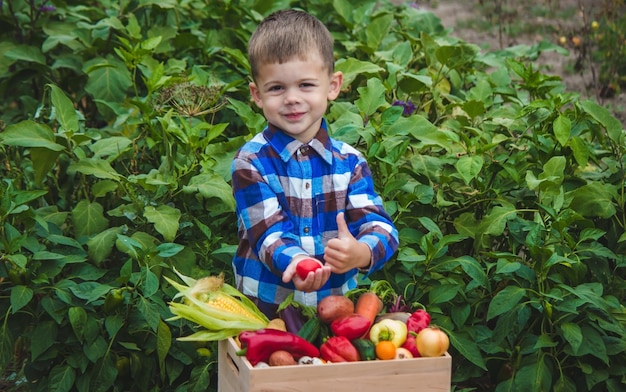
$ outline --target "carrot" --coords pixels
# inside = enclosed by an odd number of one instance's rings
[[[382,311],[383,307],[383,303],[376,293],[369,291],[360,295],[356,302],[355,309],[355,313],[362,315],[366,317],[373,323],[374,323],[376,316]]]

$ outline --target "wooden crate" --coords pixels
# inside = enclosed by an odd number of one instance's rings
[[[236,355],[238,348],[233,339],[219,341],[218,392],[374,392],[417,391],[422,392],[451,391],[451,356],[447,353],[443,357],[380,361],[364,361],[348,363],[338,363],[323,365],[305,365],[262,368],[253,368],[247,358]]]

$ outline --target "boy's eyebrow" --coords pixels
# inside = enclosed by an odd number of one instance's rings
[[[297,83],[310,82],[318,82],[320,78],[314,77],[307,77],[296,80]],[[271,79],[266,81],[261,85],[264,86],[279,84],[284,84],[284,81],[281,80]]]

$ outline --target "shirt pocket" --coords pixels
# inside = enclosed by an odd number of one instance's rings
[[[336,217],[339,212],[332,209],[328,212],[327,208],[333,204],[322,198],[316,198],[315,207],[315,217],[317,224],[317,232],[321,239],[322,244],[322,248],[326,246],[327,242],[331,239],[337,237],[337,230]]]

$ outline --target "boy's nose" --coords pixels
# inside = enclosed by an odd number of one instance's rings
[[[299,95],[296,91],[289,89],[291,90],[288,90],[286,95],[285,96],[285,104],[293,104],[298,103],[300,99]]]

